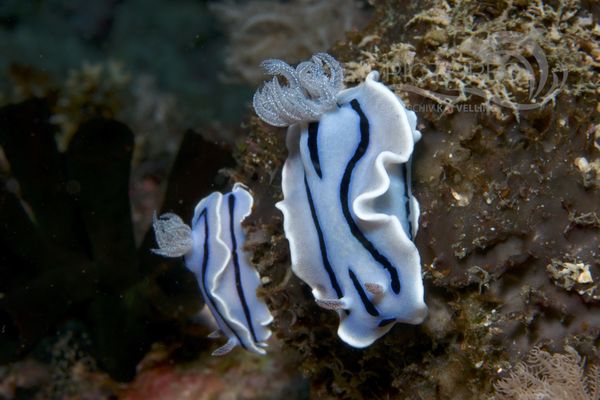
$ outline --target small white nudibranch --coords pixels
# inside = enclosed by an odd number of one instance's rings
[[[418,228],[419,206],[411,191],[410,163],[415,141],[420,139],[415,113],[407,109],[397,96],[377,80],[379,73],[373,72],[357,87],[341,90],[343,74],[339,63],[329,55],[317,54],[308,62],[302,63],[295,69],[281,61],[267,61],[267,73],[280,75],[288,81],[284,87],[275,78],[254,95],[254,108],[261,119],[275,126],[289,126],[287,133],[288,158],[283,168],[282,185],[284,200],[276,205],[284,213],[284,229],[290,244],[293,272],[310,286],[317,303],[323,308],[337,311],[340,317],[339,337],[353,347],[366,347],[390,330],[396,322],[420,324],[427,315],[421,273],[420,257],[413,240]]]
[[[196,276],[204,300],[221,331],[215,332],[210,337],[218,337],[220,332],[227,337],[228,341],[225,345],[214,351],[212,355],[224,355],[238,345],[249,351],[265,355],[266,341],[272,333],[266,326],[272,321],[272,317],[265,303],[257,297],[256,291],[260,284],[260,278],[257,272],[250,264],[250,254],[243,249],[245,238],[241,223],[251,212],[253,201],[251,194],[240,184],[235,184],[232,191],[224,195],[215,192],[205,198],[196,206],[191,228],[184,223],[177,215],[169,213],[154,219],[154,228],[159,248],[152,251],[167,257],[176,257],[185,256],[186,265]]]

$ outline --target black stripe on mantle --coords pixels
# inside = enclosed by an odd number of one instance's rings
[[[354,99],[350,101],[351,108],[358,114],[360,121],[360,141],[354,154],[348,163],[345,169],[340,186],[340,199],[343,213],[352,234],[371,255],[373,258],[387,270],[390,276],[392,290],[396,294],[400,293],[401,286],[397,270],[387,258],[382,254],[378,250],[368,239],[360,229],[354,220],[350,211],[349,202],[349,190],[353,172],[356,165],[366,152],[369,144],[370,136],[370,129],[369,122],[358,101]]]

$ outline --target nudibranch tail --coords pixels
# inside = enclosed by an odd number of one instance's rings
[[[258,116],[266,122],[275,126],[288,126],[299,122],[318,120],[322,114],[336,107],[336,95],[343,87],[343,70],[340,64],[327,53],[318,53],[313,56],[311,60],[301,63],[295,68],[280,60],[266,60],[262,65],[266,73],[275,76],[272,81],[265,83],[262,89],[257,90],[253,98],[253,106]],[[284,77],[288,85],[282,86],[276,76]]]
[[[232,338],[230,338],[226,343],[226,344],[213,351],[211,354],[213,356],[223,356],[227,354],[237,346],[238,346],[239,342]]]
[[[219,329],[216,330],[210,333],[210,334],[206,337],[212,339],[217,339],[223,336],[223,332]]]
[[[174,257],[185,254],[186,265],[196,276],[202,295],[220,330],[211,333],[210,337],[214,338],[224,334],[228,339],[227,343],[212,354],[222,356],[238,345],[247,350],[260,354],[265,354],[266,341],[272,333],[266,326],[272,321],[272,317],[265,303],[257,297],[256,291],[260,284],[260,278],[257,271],[250,264],[251,254],[244,249],[245,235],[241,223],[251,212],[253,201],[251,194],[241,184],[235,184],[231,193],[223,194],[215,192],[200,201],[195,210],[191,229],[173,214],[167,214],[155,220],[155,229],[159,245],[158,254]]]
[[[297,102],[297,107],[303,110],[305,100],[315,95],[327,99],[334,95],[336,106],[326,110],[316,119],[300,113],[301,119],[290,119],[283,110],[289,111],[297,99],[266,87],[262,90],[274,105],[268,109],[282,123],[290,124],[286,141],[288,156],[282,174],[282,189],[285,199],[276,205],[284,213],[284,229],[289,242],[293,271],[311,287],[317,304],[323,308],[337,311],[340,318],[338,334],[342,340],[355,347],[368,346],[391,329],[396,322],[418,324],[426,317],[427,309],[424,300],[419,253],[413,241],[417,231],[419,208],[411,189],[410,164],[415,142],[421,137],[416,127],[416,115],[405,107],[397,96],[377,80],[379,73],[373,71],[360,86],[340,91],[341,82],[335,80],[343,74],[329,56],[317,55],[309,62],[301,63],[295,70],[294,81],[305,90],[305,97]],[[271,124],[259,111],[264,104],[255,105],[259,116]],[[326,79],[321,72],[326,68],[331,73]],[[327,83],[320,87],[312,83],[322,81]],[[315,76],[321,76],[321,80],[311,80]]]

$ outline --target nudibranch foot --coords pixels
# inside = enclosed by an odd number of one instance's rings
[[[413,241],[418,229],[419,206],[411,191],[410,163],[415,143],[421,136],[416,127],[416,115],[405,107],[401,100],[378,80],[379,74],[375,71],[369,74],[363,84],[341,91],[342,70],[333,58],[321,55],[293,69],[270,61],[268,70],[287,77],[288,86],[282,89],[277,81],[269,82],[255,94],[255,111],[265,122],[278,126],[288,125],[286,143],[289,153],[282,172],[282,188],[284,199],[276,205],[284,214],[284,231],[289,242],[293,272],[311,287],[318,306],[338,312],[340,319],[338,336],[353,347],[368,346],[391,329],[396,322],[420,324],[426,315],[419,253]],[[316,98],[328,99],[311,107],[306,106],[307,99],[314,102]],[[328,101],[333,93],[335,106]],[[307,74],[311,79],[304,78],[300,72]],[[295,92],[304,94],[299,99]]]
[[[257,297],[256,291],[260,284],[260,277],[250,263],[251,254],[244,249],[245,237],[241,222],[251,213],[253,202],[251,194],[241,184],[235,184],[232,191],[224,195],[216,192],[201,200],[196,206],[191,229],[175,214],[166,214],[158,218],[154,217],[154,227],[159,247],[155,253],[169,257],[185,256],[186,265],[196,276],[203,297],[220,330],[211,333],[210,338],[218,337],[222,334],[228,338],[228,342],[212,354],[218,355],[225,354],[238,345],[247,350],[260,354],[265,354],[265,341],[270,337],[271,333],[267,326],[273,319],[265,303]]]
[[[349,308],[347,304],[344,300],[340,299],[316,299],[315,301],[319,307],[330,310],[341,310]]]
[[[379,295],[384,294],[385,290],[384,286],[381,285],[376,283],[370,283],[368,282],[364,284],[364,285],[367,291],[375,295]]]

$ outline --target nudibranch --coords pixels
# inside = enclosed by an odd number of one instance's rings
[[[288,156],[282,172],[282,188],[284,199],[276,205],[284,214],[284,228],[290,247],[293,272],[310,286],[319,306],[339,312],[338,336],[352,347],[365,348],[389,331],[396,322],[420,324],[427,315],[421,273],[420,256],[413,241],[418,229],[419,204],[411,192],[411,157],[415,142],[420,139],[420,133],[416,128],[416,117],[395,94],[378,81],[378,72],[370,72],[363,84],[342,91],[343,69],[331,55],[321,53],[294,68],[281,61],[269,60],[264,63],[265,70],[276,77],[256,92],[253,102],[258,116],[271,125],[288,127],[286,141]],[[288,85],[282,85],[277,76],[284,77]]]
[[[245,237],[241,223],[251,212],[254,197],[240,184],[235,184],[232,191],[224,195],[218,192],[214,192],[199,202],[195,209],[191,227],[185,224],[176,214],[168,213],[154,219],[154,229],[159,248],[152,251],[167,257],[178,257],[185,256],[185,264],[196,276],[202,295],[219,328],[210,337],[226,336],[228,340],[226,344],[213,352],[213,355],[224,355],[238,345],[249,351],[265,355],[266,341],[272,333],[266,326],[272,321],[272,317],[265,303],[257,297],[256,291],[261,282],[258,273],[250,264],[251,254],[243,248]]]

